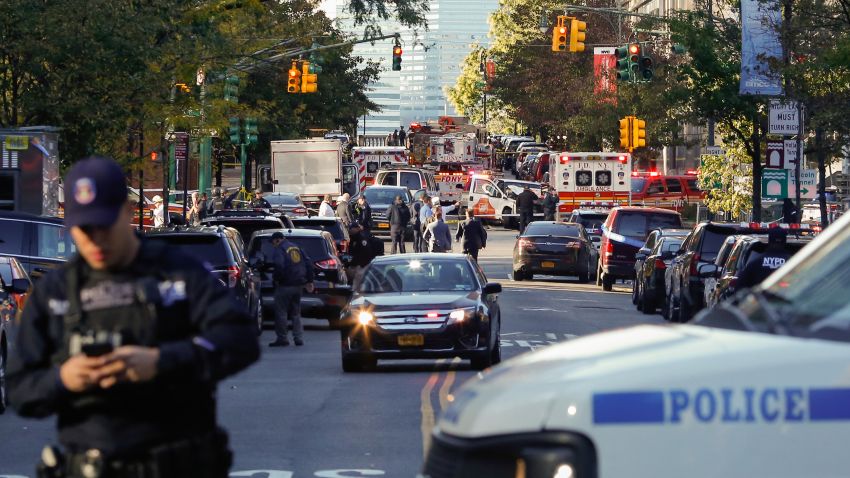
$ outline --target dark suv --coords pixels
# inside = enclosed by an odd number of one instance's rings
[[[148,240],[164,242],[194,257],[203,263],[229,288],[251,316],[256,318],[259,334],[262,323],[262,312],[259,277],[250,266],[239,240],[237,232],[224,226],[210,227],[201,226],[184,228],[157,229],[146,232]]]
[[[216,226],[221,225],[234,228],[240,233],[244,241],[248,241],[252,236],[255,231],[268,229],[291,228],[295,228],[290,218],[283,214],[272,214],[264,211],[242,210],[220,210],[207,217],[201,221],[202,225],[211,226]]]
[[[748,225],[702,222],[696,226],[686,241],[682,245],[677,258],[672,264],[670,272],[671,276],[671,297],[668,298],[672,316],[677,317],[679,322],[687,322],[698,311],[704,307],[704,277],[700,277],[699,272],[700,265],[713,264],[720,249],[727,237],[736,234],[749,233]]]
[[[313,264],[314,280],[315,289],[313,293],[303,293],[301,301],[302,311],[305,315],[327,318],[332,325],[338,321],[340,312],[347,303],[346,295],[334,294],[334,289],[348,284],[344,266],[337,252],[333,237],[330,232],[305,229],[275,229],[257,231],[252,236],[248,245],[248,253],[251,260],[262,272],[261,290],[263,307],[271,320],[274,316],[274,286],[272,278],[273,268],[272,260],[273,252],[270,236],[275,232],[282,232],[288,240],[298,245]]]
[[[406,206],[410,206],[412,200],[412,196],[408,188],[403,186],[369,186],[364,189],[362,193],[371,209],[373,226],[371,232],[374,235],[390,235],[390,225],[387,219],[387,213],[394,200],[395,196],[401,196]],[[412,225],[408,224],[404,239],[407,240],[412,236]]]
[[[293,218],[292,222],[295,228],[302,229],[310,229],[330,232],[333,237],[337,250],[340,254],[349,252],[350,235],[339,218],[331,217],[319,217],[315,216],[308,218]]]
[[[603,231],[599,254],[599,263],[597,280],[606,292],[612,290],[615,279],[632,279],[634,275],[635,256],[639,249],[643,246],[650,231],[661,228],[682,228],[681,217],[677,212],[665,209],[627,206],[614,208],[609,215],[602,227]]]
[[[75,252],[75,246],[62,219],[38,216],[24,213],[0,211],[0,255],[17,258],[33,281],[39,278],[47,271],[60,265],[70,258]]]

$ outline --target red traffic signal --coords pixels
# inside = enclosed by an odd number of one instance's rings
[[[150,157],[152,161],[157,161],[158,157],[158,153],[155,151],[153,152],[151,152]]]
[[[629,45],[629,53],[633,55],[639,54],[640,52],[640,45],[636,43],[634,43]]]

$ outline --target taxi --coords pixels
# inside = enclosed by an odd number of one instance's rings
[[[476,377],[455,393],[437,425],[422,474],[434,478],[487,477],[801,477],[847,477],[850,461],[845,445],[850,439],[850,296],[847,292],[850,271],[850,216],[845,216],[824,231],[758,287],[697,316],[694,323],[662,326],[643,325],[596,334],[516,357]]]

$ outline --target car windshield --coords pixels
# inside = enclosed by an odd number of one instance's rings
[[[578,215],[575,221],[584,226],[586,230],[595,232],[599,232],[608,215],[606,214],[582,214]]]
[[[478,286],[473,272],[468,263],[464,260],[432,259],[413,259],[406,261],[397,261],[372,263],[355,285],[355,289],[360,293],[366,294],[383,293],[453,291],[471,291],[476,290]]]
[[[316,261],[325,259],[328,255],[324,244],[324,239],[319,237],[288,237],[287,239],[298,246],[310,260]],[[261,257],[266,261],[271,261],[274,249],[271,240],[271,236],[265,236],[255,237],[249,247],[249,257],[254,258]],[[257,253],[262,252],[262,257]]]
[[[366,189],[364,195],[368,203],[374,205],[390,205],[394,200],[395,196],[399,195],[408,203],[405,192],[401,189],[391,188],[392,189],[377,188],[373,189]]]
[[[528,236],[550,236],[573,237],[580,237],[579,228],[575,226],[543,223],[542,224],[532,223],[526,229],[523,235]]]
[[[231,256],[231,252],[224,238],[211,234],[180,234],[160,235],[157,234],[148,236],[149,240],[163,242],[169,245],[171,249],[176,249],[195,258],[206,265],[210,269],[214,269],[231,265],[234,262]]]
[[[264,196],[264,197],[271,205],[276,206],[298,206],[302,204],[298,196],[294,194],[269,194]]]
[[[296,228],[325,231],[331,233],[335,240],[344,240],[345,238],[343,229],[338,221],[334,220],[323,221],[307,220],[301,220],[293,219],[293,223]]]
[[[215,225],[224,225],[236,229],[240,234],[243,239],[250,238],[253,233],[259,230],[270,229],[277,229],[285,227],[280,220],[272,218],[264,219],[238,219],[240,220],[221,218],[223,219],[216,219],[206,220],[204,224]]]

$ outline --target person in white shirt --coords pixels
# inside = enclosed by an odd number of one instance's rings
[[[162,196],[156,195],[152,199],[155,206],[153,213],[153,219],[154,227],[165,227],[164,212],[164,208]]]
[[[331,204],[332,198],[330,194],[324,196],[324,200],[320,204],[318,215],[320,217],[335,217],[335,212]]]

